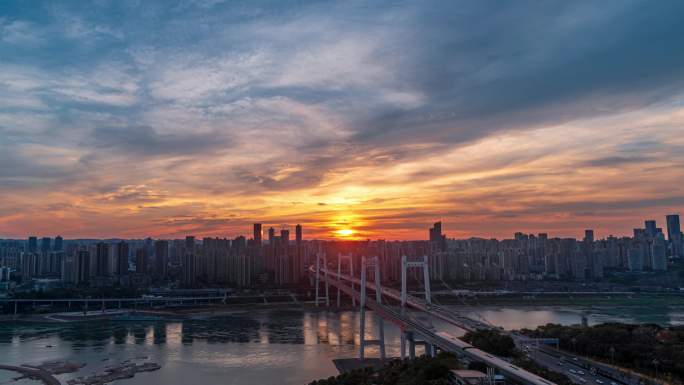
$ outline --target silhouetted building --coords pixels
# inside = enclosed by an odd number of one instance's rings
[[[168,241],[164,240],[157,240],[154,244],[154,253],[155,257],[154,262],[154,274],[157,279],[166,279],[167,274],[167,270],[169,259],[169,246]],[[192,242],[194,243],[194,239]]]
[[[91,259],[89,251],[85,249],[81,249],[77,251],[76,270],[76,280],[75,280],[77,284],[84,283],[88,283],[90,276],[90,259]]]
[[[109,245],[104,242],[99,242],[96,246],[96,262],[95,275],[98,277],[105,277],[109,275]]]
[[[137,274],[146,274],[148,269],[148,253],[146,247],[141,247],[136,250],[135,263],[135,270]]]
[[[47,237],[43,237],[41,240],[41,251],[42,253],[46,253],[50,251],[51,249],[51,238]]]
[[[260,223],[254,223],[253,226],[253,238],[255,242],[256,245],[259,246],[262,244],[262,224]]]
[[[683,242],[681,229],[680,224],[680,219],[678,214],[672,214],[666,216],[668,238],[668,242],[671,250],[671,254],[676,257],[680,257],[684,256],[683,247],[684,247]]]
[[[35,236],[30,236],[28,239],[27,247],[27,251],[30,253],[34,253],[38,251],[38,246],[37,237]]]
[[[121,241],[116,244],[116,254],[117,270],[117,274],[121,276],[128,275],[129,265],[129,245],[125,241]]]

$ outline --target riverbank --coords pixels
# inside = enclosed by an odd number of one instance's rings
[[[172,307],[161,309],[137,309],[125,308],[112,310],[80,312],[82,311],[36,314],[4,315],[0,316],[0,322],[45,323],[55,324],[98,321],[128,322],[133,321],[153,321],[176,322],[191,319],[200,319],[233,315],[254,311],[271,310],[302,310],[311,311],[326,310],[343,311],[356,310],[356,308],[348,306],[336,307],[316,307],[313,302],[300,302],[294,303],[231,304],[218,304],[194,306]]]
[[[0,364],[0,369],[4,370],[13,371],[21,374],[26,377],[38,380],[42,382],[46,385],[61,385],[61,383],[58,379],[48,372],[42,369],[36,368],[31,368],[23,366],[17,366]]]
[[[645,305],[654,306],[684,306],[684,295],[679,293],[645,293],[623,294],[590,293],[582,294],[551,294],[538,293],[538,294],[486,296],[461,296],[432,294],[438,303],[453,305],[477,306],[482,305],[520,305],[579,306],[641,306]]]

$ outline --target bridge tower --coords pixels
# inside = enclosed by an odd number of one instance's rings
[[[410,268],[422,268],[423,272],[423,276],[425,296],[425,300],[428,307],[431,303],[430,278],[429,273],[428,256],[423,256],[422,261],[409,261],[406,255],[402,255],[401,288],[401,302],[402,312],[404,312],[408,298],[407,287],[407,270]],[[435,347],[422,341],[416,341],[413,331],[402,330],[401,335],[401,357],[403,360],[406,356],[407,341],[408,342],[409,356],[411,358],[415,358],[415,344],[421,344],[425,345],[425,351],[427,355],[435,357]]]
[[[338,266],[337,273],[338,281],[340,281],[342,272],[341,273],[342,267],[342,263],[346,261],[349,269],[349,275],[352,279],[350,283],[352,291],[354,291],[354,284],[353,280],[354,276],[353,260],[352,255],[344,255],[338,254]],[[337,294],[337,307],[340,308],[341,294],[341,290],[338,285]],[[356,300],[354,296],[352,296],[352,306],[356,306]]]
[[[327,266],[327,255],[323,252],[317,252],[316,255],[316,263],[315,286],[315,306],[319,306],[319,301],[325,301],[326,306],[330,306],[329,299],[329,278]],[[320,296],[319,294],[321,273],[321,260],[323,261],[324,273],[325,296]]]
[[[365,335],[365,309],[367,297],[366,292],[366,283],[367,267],[373,267],[374,269],[376,294],[376,302],[381,305],[382,301],[382,295],[380,275],[380,267],[378,258],[377,256],[368,261],[366,257],[362,257],[361,276],[360,301],[360,348],[359,352],[360,360],[363,361],[365,357],[365,349],[367,345],[378,345],[379,347],[381,360],[384,361],[386,357],[385,353],[384,334],[384,322],[382,318],[378,318],[379,322],[379,339],[375,340],[366,340]]]
[[[406,255],[402,255],[402,271],[401,276],[402,280],[401,293],[401,305],[403,309],[406,305],[407,299],[407,268],[422,268],[423,270],[424,287],[425,293],[425,298],[427,305],[431,304],[430,279],[429,273],[428,258],[427,256],[423,256],[423,261],[408,261]]]

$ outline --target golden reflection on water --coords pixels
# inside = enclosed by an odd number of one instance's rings
[[[327,314],[325,313],[319,313],[318,316],[318,338],[319,342],[328,344],[327,343],[329,342],[328,329],[328,325]]]
[[[181,334],[182,328],[180,323],[166,323],[166,344],[171,347],[174,348],[181,345],[182,340],[181,339]]]
[[[339,321],[340,339],[342,343],[347,344],[354,344],[354,318],[350,312],[343,312],[339,314]]]

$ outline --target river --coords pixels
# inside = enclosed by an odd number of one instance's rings
[[[265,308],[257,310],[240,310],[219,316],[180,321],[155,322],[141,321],[106,321],[54,324],[0,323],[0,363],[17,365],[25,363],[36,364],[50,360],[66,360],[88,364],[78,372],[56,376],[64,383],[69,379],[102,371],[105,367],[133,359],[158,363],[163,367],[156,372],[139,373],[133,378],[116,382],[134,385],[210,385],[215,384],[230,385],[307,384],[313,380],[337,374],[332,359],[357,356],[359,313],[355,311],[324,311],[294,307],[290,308]],[[684,324],[684,309],[652,309],[647,315],[640,309],[561,307],[507,307],[482,306],[459,309],[477,317],[482,317],[491,323],[508,329],[526,327],[530,328],[550,322],[569,324],[579,323],[583,314],[592,323],[609,321],[638,322],[656,322],[664,324]],[[384,324],[388,355],[399,355],[399,331],[392,325]],[[368,338],[377,337],[379,321],[371,316],[367,322],[371,329]],[[32,381],[11,382],[9,373],[0,371],[0,384],[28,384]],[[440,324],[435,326],[448,328],[454,334],[462,333],[454,328]]]

